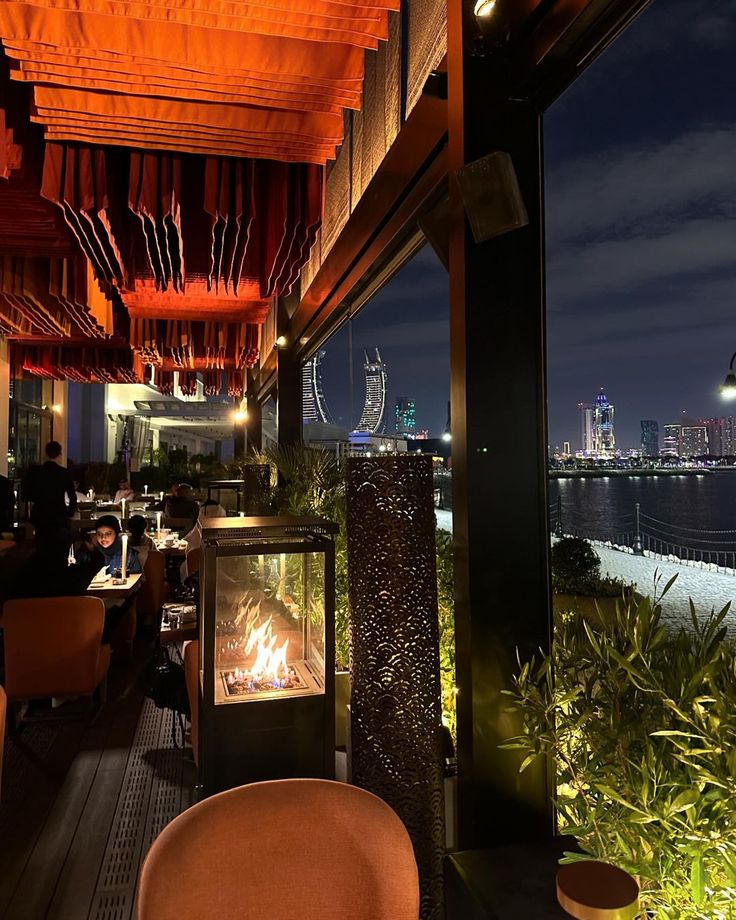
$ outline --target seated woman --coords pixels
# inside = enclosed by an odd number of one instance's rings
[[[96,527],[92,544],[87,544],[87,549],[96,550],[101,556],[108,573],[112,573],[122,570],[122,546],[120,522],[114,515],[104,515],[96,520]],[[142,573],[142,566],[138,554],[133,547],[129,545],[127,553],[127,573],[132,574]]]
[[[97,519],[95,531],[75,554],[77,562],[89,566],[96,572],[104,565],[108,573],[114,573],[122,570],[122,541],[120,535],[120,523],[114,515],[104,515]],[[135,601],[135,596],[131,595],[121,601],[113,600],[105,600],[105,618],[102,639],[103,644],[109,641],[119,623]],[[142,574],[142,566],[137,551],[129,545],[127,555],[127,574]]]
[[[141,567],[145,568],[146,561],[150,552],[159,552],[154,542],[145,532],[148,522],[142,515],[132,515],[128,521],[128,531],[130,535],[129,546],[133,548],[138,556]]]
[[[131,488],[128,480],[121,480],[118,484],[118,488],[113,499],[113,503],[119,504],[123,498],[127,501],[135,498],[135,492]]]

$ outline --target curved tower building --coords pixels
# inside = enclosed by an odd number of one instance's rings
[[[381,358],[378,348],[375,348],[375,360],[369,359],[368,353],[364,352],[364,366],[366,386],[365,402],[361,416],[355,431],[376,434],[383,432],[385,425],[386,385],[387,380],[386,367]]]
[[[302,367],[302,410],[303,420],[309,422],[320,422],[329,424],[333,423],[323,392],[321,376],[321,362],[326,353],[324,350],[320,350]]]

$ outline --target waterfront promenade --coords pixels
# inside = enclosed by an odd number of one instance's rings
[[[595,550],[601,559],[601,573],[636,583],[639,593],[651,596],[655,589],[655,578],[660,575],[659,592],[673,575],[677,575],[677,579],[662,602],[663,619],[672,624],[690,626],[689,601],[691,597],[700,617],[706,616],[714,609],[719,612],[726,604],[732,604],[727,619],[730,631],[736,632],[736,579],[734,575],[647,556],[637,556],[624,551],[594,543]]]
[[[732,604],[726,620],[731,632],[736,634],[736,576],[703,567],[674,562],[649,555],[640,556],[591,540],[601,560],[601,573],[636,583],[639,593],[651,596],[655,589],[655,578],[660,575],[659,592],[675,573],[678,578],[662,602],[663,620],[674,626],[690,626],[689,601],[692,597],[699,617],[707,616],[714,608],[717,612],[727,604]],[[436,510],[437,527],[452,532],[452,512]]]

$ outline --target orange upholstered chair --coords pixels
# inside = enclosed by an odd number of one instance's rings
[[[152,845],[141,871],[138,896],[138,920],[261,920],[265,917],[283,920],[416,920],[420,914],[417,871],[409,835],[398,817],[382,800],[357,787],[325,780],[295,779],[251,784],[217,794],[191,807],[167,826]],[[186,880],[186,884],[173,884],[174,879]]]
[[[190,704],[191,720],[191,742],[195,764],[198,764],[198,728],[199,706],[199,640],[194,640],[187,643],[184,649],[184,668],[188,699]]]
[[[0,790],[2,785],[2,775],[5,733],[6,722],[7,700],[6,694],[2,686],[0,686]]]
[[[165,570],[166,558],[161,552],[149,551],[144,568],[145,581],[137,595],[138,612],[145,621],[158,624],[158,620],[162,606],[168,595],[168,587],[165,577]]]
[[[14,600],[6,602],[3,612],[5,644],[6,692],[10,703],[38,698],[88,695],[94,693],[105,677],[109,666],[110,647],[101,643],[105,611],[103,600],[85,596]]]

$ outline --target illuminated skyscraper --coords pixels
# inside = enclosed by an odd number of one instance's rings
[[[369,359],[367,352],[363,352],[365,360],[364,366],[366,385],[366,393],[364,406],[356,431],[376,434],[384,432],[387,373],[385,365],[382,360],[378,348],[375,348],[375,360]]]
[[[681,444],[680,456],[690,458],[708,455],[709,449],[707,429],[705,423],[696,423],[682,425]]]
[[[322,350],[316,353],[313,358],[306,362],[302,370],[302,412],[304,421],[322,422],[329,424],[333,423],[323,392],[321,376],[321,362],[326,352]]]
[[[682,433],[682,426],[678,423],[664,425],[664,434],[661,452],[662,456],[680,456]]]
[[[585,454],[592,454],[594,450],[594,408],[591,404],[579,403],[578,406],[580,426],[580,449]]]
[[[613,456],[615,452],[614,409],[602,387],[595,401],[594,416],[594,453],[599,457]]]
[[[409,438],[414,438],[417,432],[416,425],[416,409],[415,400],[404,397],[397,397],[395,404],[395,430],[397,434],[405,435]]]
[[[655,457],[659,456],[659,429],[658,422],[654,420],[641,420],[641,453],[642,457]]]

